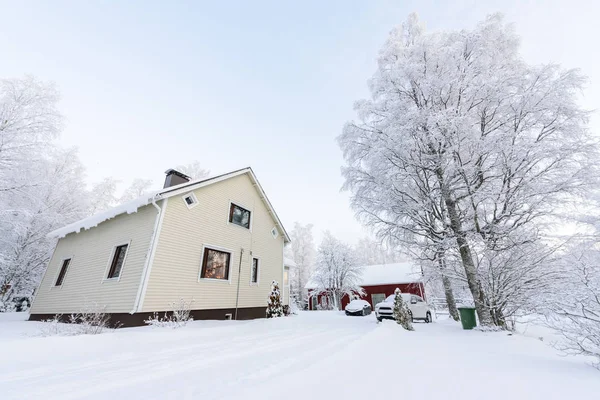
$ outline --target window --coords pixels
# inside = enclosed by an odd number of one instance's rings
[[[284,283],[284,287],[290,286],[289,285],[289,270],[285,268],[283,277]]]
[[[194,206],[198,204],[197,198],[196,197],[194,193],[190,193],[183,196],[182,197],[186,205],[189,209],[193,208]]]
[[[230,253],[209,248],[205,248],[204,253],[201,274],[201,278],[208,279],[216,279],[227,280],[229,279]]]
[[[113,257],[108,274],[107,279],[112,279],[119,278],[121,273],[125,258],[126,252],[127,252],[128,244],[124,244],[116,247],[114,251]]]
[[[271,231],[271,233],[274,239],[277,238],[278,234],[278,231],[276,227],[273,227]]]
[[[253,257],[252,262],[251,281],[251,283],[258,283],[259,275],[259,259]]]
[[[55,284],[55,286],[61,286],[64,280],[68,267],[70,263],[71,259],[64,259],[63,262]]]
[[[231,203],[230,206],[229,218],[229,222],[243,227],[249,229],[250,229],[250,223],[251,213],[250,211],[239,206],[235,204]]]

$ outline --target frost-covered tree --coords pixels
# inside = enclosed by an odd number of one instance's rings
[[[404,258],[401,254],[388,246],[384,246],[381,242],[376,241],[368,237],[360,238],[355,247],[358,263],[364,266],[369,265],[386,264],[398,262],[402,261]]]
[[[393,312],[394,318],[398,324],[402,326],[405,329],[410,331],[414,330],[412,323],[412,318],[409,310],[407,304],[403,301],[400,289],[396,287],[395,291],[394,304]]]
[[[339,310],[341,307],[341,299],[346,295],[351,298],[356,294],[364,294],[364,289],[359,284],[362,273],[361,267],[358,263],[354,249],[349,245],[335,238],[330,232],[326,231],[317,252],[316,264],[315,269],[311,277],[311,282],[313,283],[315,294],[325,294],[330,299],[329,304],[334,304]]]
[[[600,249],[596,240],[586,240],[575,245],[566,252],[557,262],[557,269],[560,279],[554,281],[551,292],[551,296],[546,297],[546,322],[548,326],[556,330],[563,339],[554,344],[557,348],[568,354],[580,354],[595,357],[597,361],[596,367],[600,369]]]
[[[23,79],[0,79],[0,193],[17,190],[21,187],[35,185],[36,181],[31,182],[20,180],[20,170],[29,163],[43,158],[52,142],[58,135],[62,126],[62,117],[56,107],[60,96],[54,85],[42,82],[32,77],[27,77]]]
[[[278,282],[274,280],[271,286],[271,291],[269,295],[268,300],[266,312],[266,318],[272,318],[281,317],[284,315],[283,308],[281,300],[280,291]]]
[[[352,204],[361,219],[381,235],[404,240],[412,235],[421,242],[423,230],[431,227],[426,220],[423,224],[418,220],[439,213],[437,228],[446,232],[441,242],[431,242],[458,255],[482,325],[495,324],[478,263],[480,254],[491,254],[488,260],[496,259],[494,255],[530,243],[533,233],[567,201],[583,193],[598,174],[592,160],[596,159],[596,144],[586,128],[588,114],[577,105],[576,98],[585,81],[578,71],[562,69],[555,65],[529,66],[520,58],[518,37],[499,15],[490,16],[473,30],[427,33],[414,14],[405,24],[393,31],[380,52],[377,71],[369,83],[371,99],[357,102],[358,121],[348,123],[339,139],[347,164],[343,171],[347,187],[352,193]],[[502,270],[502,264],[493,267]]]
[[[315,246],[312,231],[313,225],[309,224],[303,225],[296,222],[292,231],[290,232],[291,244],[290,248],[291,256],[297,267],[290,270],[290,292],[291,296],[296,302],[302,310],[307,302],[307,291],[304,289],[311,275],[315,261]]]
[[[47,233],[86,215],[87,209],[83,168],[74,150],[54,150],[49,159],[40,160],[21,170],[21,177],[35,185],[22,185],[18,191],[13,191],[0,197],[0,272],[0,303],[9,304],[12,297],[18,295],[32,295],[40,281],[51,256],[55,240],[47,237]]]
[[[119,181],[112,177],[107,177],[98,182],[94,183],[92,186],[88,196],[89,202],[88,206],[90,215],[106,210],[115,206],[119,203],[119,198],[116,192]]]
[[[183,173],[189,176],[194,180],[201,179],[208,177],[210,173],[210,171],[202,167],[200,161],[194,161],[187,164],[178,165],[175,169],[178,171]]]
[[[127,187],[119,199],[121,203],[133,200],[146,194],[150,192],[153,182],[152,180],[138,178],[134,179],[129,187]]]

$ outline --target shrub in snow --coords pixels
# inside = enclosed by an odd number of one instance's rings
[[[110,328],[110,315],[105,313],[105,307],[100,307],[97,305],[92,305],[86,307],[79,312],[71,314],[67,319],[61,314],[56,314],[52,319],[42,321],[44,323],[39,332],[39,336],[69,336],[89,334],[99,334]]]
[[[394,306],[393,313],[394,317],[397,323],[401,325],[405,329],[410,331],[414,330],[412,326],[412,318],[409,311],[408,306],[404,302],[402,298],[400,289],[396,287],[395,292]]]
[[[271,292],[268,299],[268,303],[266,313],[266,318],[272,318],[279,317],[283,316],[283,305],[282,307],[280,292],[278,282],[274,280],[271,287]]]
[[[105,329],[109,328],[110,316],[105,311],[105,307],[100,307],[97,305],[93,305],[85,308],[81,311],[70,315],[69,320],[70,324],[76,324],[78,334],[97,334],[102,333]]]
[[[179,328],[185,326],[188,322],[194,320],[190,315],[192,304],[194,300],[187,302],[182,298],[180,298],[179,303],[173,302],[171,305],[172,310],[170,314],[166,312],[162,318],[155,312],[149,319],[144,321],[146,324],[157,327]]]

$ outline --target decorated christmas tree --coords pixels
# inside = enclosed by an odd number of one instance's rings
[[[394,307],[393,311],[394,317],[397,323],[407,330],[411,331],[414,330],[412,326],[412,318],[409,310],[407,305],[402,298],[400,289],[396,287],[395,292]]]
[[[283,307],[281,301],[279,286],[277,281],[272,281],[271,292],[268,299],[268,303],[266,313],[266,318],[272,318],[279,317],[283,316]]]

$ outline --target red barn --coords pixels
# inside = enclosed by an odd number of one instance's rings
[[[396,263],[392,264],[388,264],[364,266],[360,284],[366,293],[359,297],[369,302],[373,309],[377,303],[381,302],[388,296],[394,294],[395,289],[399,288],[402,293],[410,293],[420,296],[426,301],[421,270],[412,263]],[[319,305],[323,308],[329,308],[328,300],[325,294],[317,291],[313,283],[309,282],[306,287],[309,292],[309,309],[314,310],[318,309]],[[347,295],[342,298],[342,308],[343,310],[350,300]]]

